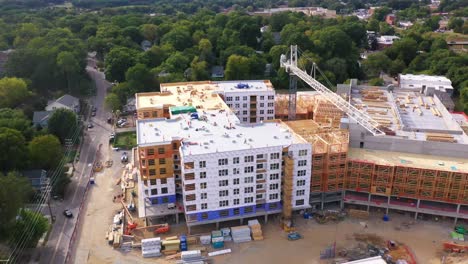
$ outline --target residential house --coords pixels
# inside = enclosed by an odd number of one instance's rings
[[[47,177],[47,171],[40,169],[36,169],[34,170],[27,170],[20,172],[23,176],[28,178],[31,184],[32,188],[36,191],[44,191],[47,186],[49,182],[49,180]]]
[[[54,111],[35,111],[33,114],[33,125],[36,127],[40,127],[44,128],[48,126],[48,121],[51,116],[53,112]]]
[[[390,25],[395,25],[396,19],[396,18],[395,14],[388,14],[385,19],[385,22]]]
[[[399,39],[401,39],[397,36],[384,35],[377,38],[378,48],[379,50],[392,46],[394,41]]]
[[[223,66],[213,66],[211,69],[211,78],[224,78],[224,70]]]
[[[57,109],[62,108],[68,109],[74,111],[75,113],[79,113],[80,111],[80,104],[79,99],[70,95],[66,94],[59,98],[54,101],[49,101],[48,105],[46,106],[46,110],[49,111],[53,111]]]

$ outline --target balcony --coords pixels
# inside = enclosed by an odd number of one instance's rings
[[[188,194],[190,195],[186,195],[185,198],[186,201],[192,201],[196,200],[196,195],[194,194]]]
[[[191,180],[195,180],[195,174],[193,173],[188,173],[184,175],[184,178],[186,181]]]
[[[194,191],[195,189],[195,184],[193,183],[194,184],[189,184],[185,185],[185,191]]]
[[[188,163],[184,163],[184,169],[189,170],[195,169],[194,168],[194,162],[186,162]]]

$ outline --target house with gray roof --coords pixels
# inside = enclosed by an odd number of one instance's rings
[[[80,111],[80,104],[79,99],[73,96],[66,94],[59,98],[54,101],[49,101],[48,105],[46,106],[46,110],[49,111],[53,111],[57,109],[63,108],[71,110],[75,112],[75,113],[79,113]]]
[[[44,128],[48,126],[48,121],[51,116],[53,112],[54,111],[35,111],[33,114],[33,119],[32,121],[34,126],[37,127],[41,126],[40,127]]]
[[[21,173],[24,177],[28,178],[30,182],[33,189],[37,191],[43,191],[47,186],[49,182],[49,180],[47,177],[47,172],[44,170],[40,169],[36,169],[34,170],[29,170],[21,171]]]

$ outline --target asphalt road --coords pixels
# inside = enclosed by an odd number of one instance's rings
[[[97,108],[96,116],[91,118],[91,122],[96,125],[92,129],[86,130],[83,143],[80,154],[80,158],[79,162],[75,164],[75,171],[70,184],[67,189],[67,193],[63,201],[53,201],[51,204],[53,214],[56,216],[56,222],[54,223],[46,245],[39,252],[40,256],[39,263],[49,264],[50,263],[64,263],[72,240],[72,235],[76,225],[78,212],[88,183],[95,157],[96,152],[101,144],[105,145],[108,140],[108,136],[112,129],[106,122],[109,113],[104,110],[104,100],[107,89],[111,84],[104,79],[104,74],[94,69],[95,62],[89,59],[88,62],[87,72],[95,82],[97,91],[95,96],[89,102]],[[65,209],[69,209],[74,213],[74,218],[65,218],[62,213]]]

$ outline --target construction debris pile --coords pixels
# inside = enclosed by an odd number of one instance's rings
[[[346,216],[346,212],[342,211],[330,210],[326,210],[328,211],[322,211],[315,214],[314,215],[315,220],[320,224],[324,224],[329,222],[331,221],[336,222],[344,220]]]
[[[262,233],[261,226],[257,219],[253,219],[255,220],[250,220],[248,221],[248,225],[250,228],[252,237],[254,241],[262,240],[264,239]]]
[[[161,239],[158,237],[154,238],[150,238],[141,240],[142,255],[144,258],[157,257],[161,256]]]
[[[231,232],[233,240],[235,243],[248,242],[252,240],[250,234],[250,230],[249,226],[244,225],[244,226],[231,227]]]

